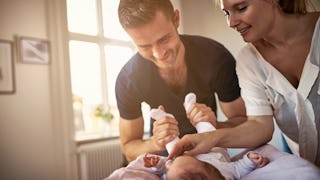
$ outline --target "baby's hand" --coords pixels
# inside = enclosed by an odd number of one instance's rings
[[[150,168],[151,167],[155,167],[158,163],[160,159],[160,157],[156,155],[148,155],[148,154],[147,152],[143,158],[144,162],[144,167]]]
[[[252,151],[249,151],[247,155],[250,160],[254,163],[255,163],[258,168],[264,167],[266,165],[271,161],[266,157],[262,156],[262,155]]]

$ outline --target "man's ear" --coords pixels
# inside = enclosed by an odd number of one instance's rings
[[[179,10],[175,10],[174,13],[173,22],[175,27],[178,28],[180,24],[180,14]]]

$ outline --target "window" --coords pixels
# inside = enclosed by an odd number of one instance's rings
[[[118,9],[119,0],[67,0],[67,6],[69,41],[70,67],[73,98],[74,118],[76,133],[76,139],[104,137],[109,136],[118,136],[118,124],[119,114],[117,110],[115,95],[115,84],[116,78],[121,68],[134,53],[136,50],[130,39],[123,29],[118,21],[117,9]],[[112,121],[108,123],[97,116],[97,110],[104,111],[110,111],[114,117]]]

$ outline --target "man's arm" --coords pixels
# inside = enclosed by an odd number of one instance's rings
[[[120,132],[120,138],[121,142],[122,150],[126,157],[128,161],[130,161],[134,160],[140,155],[146,153],[158,154],[162,152],[164,150],[159,149],[159,148],[151,139],[145,140],[143,140],[144,128],[144,122],[142,117],[139,117],[139,118],[131,120],[120,118],[119,128]]]
[[[234,127],[240,124],[241,124],[247,120],[246,113],[245,105],[243,100],[242,97],[240,97],[235,100],[230,102],[219,102],[221,109],[221,111],[225,114],[228,119],[227,121],[223,122],[217,122],[217,128],[227,128]]]

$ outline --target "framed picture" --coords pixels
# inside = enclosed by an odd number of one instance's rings
[[[18,37],[18,50],[20,62],[26,63],[45,64],[49,64],[50,60],[50,51],[49,42],[46,40],[30,37]]]
[[[13,44],[11,41],[4,40],[0,40],[0,94],[11,93],[13,93],[15,90],[14,79],[14,68],[13,53],[13,48],[12,50]]]

